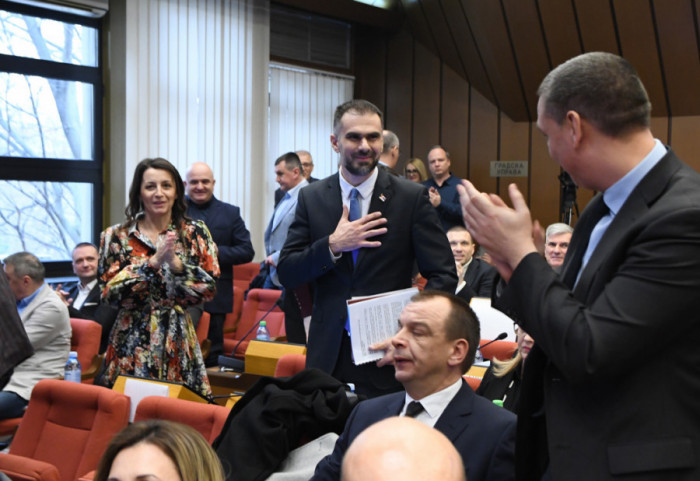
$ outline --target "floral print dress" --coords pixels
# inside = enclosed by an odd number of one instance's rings
[[[103,299],[119,308],[118,315],[111,332],[109,345],[106,351],[101,383],[111,387],[120,373],[155,379],[181,382],[202,396],[211,397],[211,391],[196,334],[186,307],[209,300],[215,295],[215,278],[221,274],[217,258],[217,249],[205,224],[200,221],[188,221],[183,223],[179,231],[171,224],[167,230],[179,234],[174,249],[184,265],[181,273],[173,273],[165,263],[158,271],[147,263],[157,249],[148,237],[139,232],[136,223],[129,227],[117,225],[108,228],[101,234],[99,276]]]

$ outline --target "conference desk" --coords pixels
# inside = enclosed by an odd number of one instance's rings
[[[227,405],[230,400],[232,405],[263,376],[244,372],[242,373],[230,371],[220,371],[218,367],[207,368],[207,373],[212,390],[212,393],[215,398],[215,403],[221,405]],[[215,396],[226,396],[219,398]]]

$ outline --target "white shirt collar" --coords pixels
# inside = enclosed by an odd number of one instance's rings
[[[418,400],[425,410],[417,415],[416,419],[433,428],[437,421],[448,405],[460,390],[463,380],[461,376],[456,382],[440,391],[434,393],[427,396],[422,399]],[[415,399],[406,393],[404,406],[400,414],[402,416],[405,414],[406,406]]]

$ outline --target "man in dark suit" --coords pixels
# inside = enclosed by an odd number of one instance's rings
[[[389,130],[383,130],[383,149],[379,159],[378,167],[385,170],[392,175],[399,175],[396,171],[396,166],[398,162],[400,151],[399,139],[396,134]]]
[[[551,156],[568,172],[578,186],[599,191],[578,220],[559,277],[535,249],[531,217],[524,198],[513,183],[509,189],[513,209],[494,196],[481,195],[468,181],[461,190],[464,220],[478,242],[488,250],[506,284],[495,305],[515,318],[536,342],[525,365],[521,390],[517,444],[517,474],[519,480],[700,480],[700,357],[697,342],[700,332],[700,176],[650,133],[650,103],[635,69],[619,56],[597,52],[577,56],[554,69],[540,85],[537,126],[546,135]]]
[[[97,281],[98,265],[98,249],[93,243],[83,242],[76,245],[72,253],[72,265],[73,271],[80,281],[67,291],[61,289],[61,284],[56,290],[60,297],[68,307],[69,317],[93,320],[100,324],[102,328],[100,347],[101,354],[106,350],[109,340],[110,333],[118,312],[116,308],[105,303],[101,303],[101,295]]]
[[[462,457],[467,480],[472,481],[502,481],[514,479],[514,442],[516,418],[513,414],[476,395],[462,378],[462,373],[467,371],[473,362],[479,342],[479,323],[473,312],[464,301],[452,295],[437,291],[423,291],[415,296],[402,312],[399,319],[399,332],[392,338],[382,362],[394,363],[396,379],[405,387],[405,392],[394,393],[359,403],[348,418],[344,431],[337,441],[333,452],[318,464],[313,481],[336,481],[340,479],[340,468],[345,453],[355,438],[370,425],[392,416],[409,416],[442,432],[453,444]]]
[[[477,247],[470,234],[463,226],[456,226],[447,231],[447,236],[456,263],[458,279],[457,295],[469,302],[473,296],[482,297],[490,297],[492,293],[493,284],[497,274],[496,269],[482,260],[474,257],[475,252]]]
[[[390,367],[379,368],[373,364],[355,365],[352,360],[349,335],[346,328],[347,312],[346,301],[352,297],[368,295],[410,287],[414,261],[427,281],[427,288],[438,289],[453,293],[456,287],[455,265],[445,236],[423,186],[393,176],[376,168],[383,145],[381,111],[365,100],[354,100],[337,107],[334,119],[334,132],[331,136],[332,147],[340,154],[340,172],[300,190],[295,218],[280,257],[278,272],[282,284],[287,288],[295,288],[303,283],[312,282],[314,289],[313,309],[308,342],[307,366],[322,369],[342,381],[354,383],[358,393],[372,396],[401,389]]]
[[[187,215],[194,219],[203,220],[207,226],[218,249],[218,258],[221,269],[221,275],[216,281],[216,295],[212,300],[204,304],[204,311],[210,313],[210,322],[208,336],[211,342],[210,354],[205,362],[208,367],[218,365],[218,357],[223,351],[223,326],[226,314],[233,311],[233,266],[249,262],[254,258],[254,251],[250,238],[250,234],[241,216],[239,207],[218,200],[212,193],[216,182],[211,169],[206,163],[196,162],[187,171],[184,182],[187,195]]]

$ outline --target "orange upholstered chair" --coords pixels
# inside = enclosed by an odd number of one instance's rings
[[[219,405],[199,403],[175,398],[156,396],[149,396],[142,399],[136,409],[134,422],[152,419],[175,421],[190,426],[199,432],[211,444],[218,437],[231,409]]]
[[[71,350],[77,352],[82,371],[82,382],[91,384],[96,376],[101,364],[102,359],[99,354],[100,343],[101,339],[102,327],[99,323],[89,320],[77,318],[70,318],[72,332],[71,341]]]
[[[253,289],[249,291],[247,299],[244,301],[241,318],[232,337],[224,336],[224,352],[229,356],[237,344],[248,332],[258,320],[262,318],[267,312],[276,303],[280,296],[282,291],[278,290],[262,289]],[[285,336],[284,313],[278,305],[266,317],[266,322],[271,338]],[[236,358],[243,359],[249,341],[255,338],[256,333],[254,329],[241,343],[235,355]]]
[[[0,453],[0,470],[15,480],[67,481],[72,480],[95,469],[99,460],[112,437],[128,424],[130,400],[127,396],[103,387],[49,379],[40,381],[34,388],[25,414],[10,447],[10,454]]]
[[[223,328],[224,338],[234,339],[236,330],[241,315],[244,301],[245,289],[238,286],[234,285],[233,290],[233,307],[231,313],[227,313],[224,321]]]
[[[479,386],[481,382],[481,380],[482,379],[471,376],[465,375],[463,377],[467,382],[472,389],[472,390],[476,391]]]
[[[247,289],[248,290],[250,282],[260,273],[260,263],[251,262],[233,266],[233,285],[241,288],[244,293]]]
[[[274,377],[281,377],[292,376],[300,372],[305,369],[306,356],[302,354],[284,354],[278,361],[275,370]]]
[[[494,358],[504,361],[511,358],[517,348],[517,343],[509,341],[498,340],[483,348],[481,352],[484,358],[490,360]],[[489,340],[481,339],[480,344],[481,346],[490,341]]]
[[[210,322],[210,314],[207,312],[203,312],[199,320],[196,330],[196,332],[203,358],[205,359],[208,357],[211,345],[211,341],[207,338],[208,334]]]

